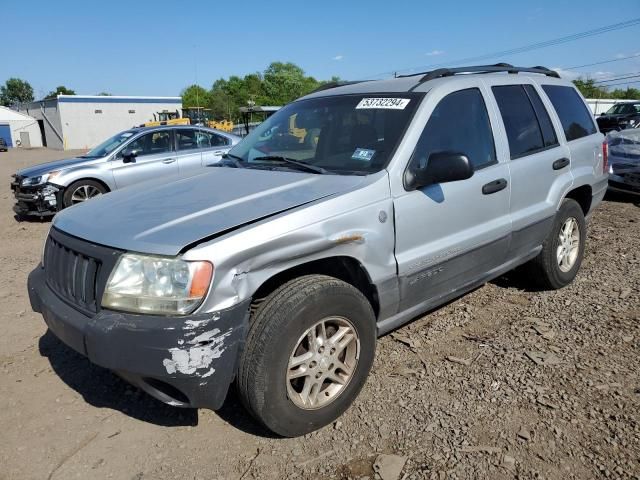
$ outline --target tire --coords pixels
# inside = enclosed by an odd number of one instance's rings
[[[577,274],[583,258],[586,238],[586,225],[582,209],[578,203],[571,199],[564,199],[556,215],[552,230],[544,241],[542,250],[537,257],[532,260],[529,265],[532,277],[540,286],[550,289],[560,289],[572,282]],[[563,229],[571,219],[575,220],[575,227],[578,233],[577,248],[572,262],[564,260],[571,260],[572,255],[563,258],[563,262],[559,262],[559,255],[562,244],[560,237]]]
[[[330,424],[350,406],[364,385],[374,359],[376,343],[376,328],[374,310],[362,293],[351,285],[332,277],[321,275],[307,275],[290,281],[271,293],[253,314],[245,348],[241,356],[237,380],[237,387],[240,398],[245,407],[257,420],[274,433],[286,437],[300,436]],[[351,328],[354,335],[341,353],[332,352],[331,334]],[[313,327],[318,337],[322,337],[322,328],[316,325],[322,320],[326,328],[326,340],[316,349],[322,353],[314,353],[307,334]],[[310,355],[311,359],[294,369],[289,369],[289,359],[295,355],[299,358]],[[308,403],[304,405],[304,392],[306,383],[317,385],[308,391]],[[293,379],[288,378],[289,373],[297,374],[303,371],[314,373]],[[352,373],[335,366],[334,361],[350,366]],[[331,371],[341,379],[343,384],[333,382],[329,376]],[[347,332],[341,340],[350,338]]]
[[[63,207],[66,208],[78,203],[82,203],[91,198],[107,193],[108,189],[101,183],[97,181],[88,179],[84,179],[75,182],[65,189],[63,197]],[[88,197],[81,200],[83,193],[88,194]]]

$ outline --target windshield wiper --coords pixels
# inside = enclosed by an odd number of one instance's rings
[[[268,155],[266,156],[255,157],[253,160],[258,161],[280,161],[288,164],[293,165],[310,172],[320,174],[325,174],[329,172],[326,169],[293,159],[287,157],[274,155]]]

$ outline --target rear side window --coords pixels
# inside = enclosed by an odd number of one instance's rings
[[[578,139],[593,134],[597,132],[593,117],[574,88],[554,85],[543,85],[542,87],[549,98],[555,109],[562,124],[567,141]]]
[[[178,150],[182,151],[201,148],[198,144],[197,131],[192,129],[184,129],[182,130],[176,130],[176,135]]]
[[[549,147],[558,145],[557,137],[552,123],[548,113],[537,92],[532,85],[524,85],[524,88],[534,108],[542,134],[545,147]]]
[[[508,85],[506,86],[493,86],[492,90],[498,104],[505,127],[508,139],[511,159],[517,158],[532,154],[546,148],[540,126],[535,111],[523,85]]]
[[[475,170],[497,163],[492,131],[485,103],[481,93],[478,89],[472,88],[452,93],[443,98],[433,111],[418,142],[411,161],[413,165],[424,167],[430,155],[434,153],[445,152],[453,152],[465,154]]]

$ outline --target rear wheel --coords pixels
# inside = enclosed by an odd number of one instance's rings
[[[88,180],[80,180],[71,184],[69,187],[67,187],[63,196],[63,204],[65,208],[80,203],[82,203],[92,198],[94,198],[107,192],[107,189],[100,183],[96,181],[87,179]]]
[[[319,275],[307,275],[291,281],[270,294],[254,314],[239,369],[237,387],[244,405],[262,424],[279,435],[290,437],[303,435],[331,423],[349,407],[365,383],[374,358],[376,339],[375,317],[370,304],[360,291],[346,283],[331,277]]]
[[[539,255],[529,263],[535,281],[545,288],[558,289],[570,284],[577,274],[583,258],[586,238],[586,226],[583,211],[577,202],[571,199],[564,199],[557,213],[552,230],[543,244],[543,248]]]

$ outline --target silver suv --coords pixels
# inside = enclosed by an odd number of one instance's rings
[[[42,263],[28,277],[32,309],[42,313],[49,328],[62,341],[97,364],[110,369],[158,399],[175,406],[220,408],[233,381],[246,408],[266,427],[283,436],[299,436],[332,422],[348,408],[363,387],[374,358],[376,338],[526,262],[533,280],[555,290],[573,281],[582,261],[587,234],[585,220],[602,199],[608,184],[602,137],[582,97],[569,82],[541,67],[529,69],[500,65],[437,70],[422,75],[324,88],[282,108],[230,151],[217,168],[169,184],[159,181],[145,184],[144,191],[127,189],[57,214],[46,243]]]
[[[19,215],[50,216],[62,209],[116,189],[139,183],[156,177],[189,173],[216,162],[234,145],[241,141],[240,137],[221,131],[201,127],[179,126],[163,126],[148,128],[134,128],[115,135],[82,156],[37,165],[20,170],[13,177],[11,187],[17,200],[13,210]]]

